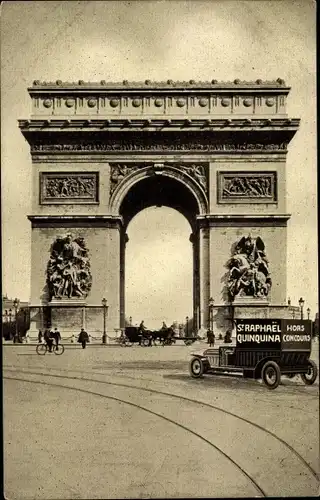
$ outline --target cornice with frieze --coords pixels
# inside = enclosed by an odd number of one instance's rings
[[[300,123],[300,119],[294,118],[235,118],[220,118],[213,119],[203,118],[192,119],[186,118],[166,119],[162,118],[144,119],[131,118],[113,119],[92,118],[90,119],[68,118],[50,118],[22,119],[18,120],[19,128],[23,131],[38,131],[42,132],[60,130],[68,131],[77,130],[92,132],[106,129],[109,131],[129,130],[128,131],[185,131],[208,131],[213,130],[217,132],[222,130],[229,131],[255,131],[263,129],[265,131],[272,130],[291,130],[296,131]]]
[[[48,115],[59,116],[63,115],[116,116],[120,115],[143,116],[175,116],[179,114],[191,116],[200,115],[204,116],[211,115],[286,115],[286,93],[275,90],[259,90],[255,92],[251,89],[233,90],[222,89],[218,91],[180,89],[165,91],[117,91],[104,92],[89,90],[80,93],[65,89],[61,92],[32,92],[32,114],[37,115]]]

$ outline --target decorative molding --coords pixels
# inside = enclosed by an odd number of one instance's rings
[[[157,87],[161,88],[174,87],[180,87],[184,88],[189,87],[202,87],[204,86],[209,88],[214,87],[234,87],[238,88],[239,86],[262,87],[266,86],[271,87],[282,88],[286,86],[285,81],[280,78],[273,80],[267,80],[257,79],[254,81],[248,81],[237,79],[230,81],[220,81],[213,79],[210,81],[196,81],[191,79],[188,81],[176,81],[169,79],[166,81],[152,81],[148,79],[143,82],[139,82],[124,80],[121,82],[107,82],[106,80],[102,80],[99,82],[87,82],[80,80],[77,82],[64,82],[60,80],[56,80],[55,82],[49,82],[37,80],[34,80],[32,90],[36,88],[38,89],[42,87],[46,88],[50,87],[59,88],[69,87],[76,88],[84,88],[89,87],[104,88],[113,87],[120,88],[137,87],[141,88],[150,87]]]
[[[81,215],[29,215],[28,218],[32,224],[32,228],[104,228],[120,229],[123,224],[122,216],[100,215],[95,216]]]
[[[218,188],[217,192],[218,196],[218,203],[222,204],[245,203],[277,203],[277,172],[254,172],[250,171],[232,172],[224,172],[218,171]]]
[[[191,151],[214,152],[253,152],[257,151],[274,152],[287,152],[288,142],[275,143],[271,144],[265,143],[246,143],[238,144],[229,142],[214,143],[209,141],[191,141],[189,140],[183,141],[178,137],[174,137],[166,139],[159,137],[151,142],[149,138],[126,139],[101,142],[84,142],[64,144],[59,143],[53,144],[31,144],[31,153],[61,152],[68,151],[73,152],[81,151],[85,152],[98,151],[104,152],[107,151],[136,151]]]
[[[99,202],[99,172],[60,172],[58,173],[40,172],[40,204],[44,205],[51,204],[95,204]]]
[[[207,163],[180,163],[151,164],[141,163],[134,164],[122,163],[110,163],[110,195],[112,195],[116,188],[122,183],[123,179],[133,172],[143,168],[148,167],[154,174],[161,175],[166,169],[175,168],[181,172],[190,175],[205,192],[207,195],[208,189],[207,173],[208,167]]]
[[[257,227],[286,227],[287,223],[291,216],[290,214],[235,214],[231,215],[229,214],[206,214],[197,216],[197,220],[200,227],[250,227],[248,228]]]

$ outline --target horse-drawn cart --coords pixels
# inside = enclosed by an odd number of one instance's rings
[[[192,358],[190,364],[190,372],[192,377],[197,378],[202,377],[204,373],[212,374],[220,372],[231,373],[242,373],[244,377],[257,379],[261,378],[269,389],[275,389],[281,381],[281,374],[290,377],[299,374],[305,384],[310,385],[314,383],[317,377],[317,366],[310,358],[312,339],[312,325],[310,320],[262,319],[238,319],[236,323],[236,346],[222,346],[217,349],[211,348],[192,353]]]

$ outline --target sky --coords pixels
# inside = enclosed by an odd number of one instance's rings
[[[31,228],[26,216],[31,213],[31,160],[28,146],[18,128],[17,118],[28,118],[31,112],[31,102],[26,89],[35,80],[89,81],[156,80],[213,80],[232,80],[236,78],[247,80],[283,78],[292,89],[288,101],[288,116],[302,119],[300,129],[290,144],[287,159],[288,212],[293,214],[288,226],[288,296],[296,305],[301,295],[314,314],[318,308],[316,138],[316,3],[310,0],[190,1],[137,1],[126,2],[118,1],[1,2],[1,124],[2,228],[2,291],[12,297],[28,300],[30,292],[30,254]],[[144,214],[140,213],[128,228],[132,233],[127,265],[132,284],[127,283],[127,304],[139,317],[145,312],[132,301],[142,283],[132,278],[136,272],[129,257],[139,249],[150,253],[151,247],[159,263],[165,254],[174,263],[180,261],[179,273],[172,273],[175,263],[167,267],[159,282],[157,299],[150,316],[160,318],[164,312],[158,304],[166,304],[167,290],[162,285],[172,282],[172,305],[167,314],[177,320],[191,304],[190,274],[191,270],[190,246],[185,244],[189,235],[187,224],[180,214],[171,211],[168,220],[174,229],[170,233],[159,226],[159,211],[151,209]],[[141,247],[141,237],[148,227],[148,236]],[[183,285],[185,293],[181,295],[179,287]]]

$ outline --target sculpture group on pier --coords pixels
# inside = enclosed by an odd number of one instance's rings
[[[266,298],[270,291],[272,283],[269,268],[269,264],[265,252],[265,245],[260,237],[253,238],[249,235],[248,237],[242,237],[235,247],[234,254],[228,262],[227,266],[229,270],[227,287],[230,299],[233,300],[238,297],[244,296]]]
[[[47,268],[47,282],[50,299],[75,298],[82,299],[86,298],[91,288],[92,280],[88,255],[88,251],[85,245],[84,239],[80,237],[73,239],[71,233],[64,237],[57,237],[51,248],[51,253]]]

